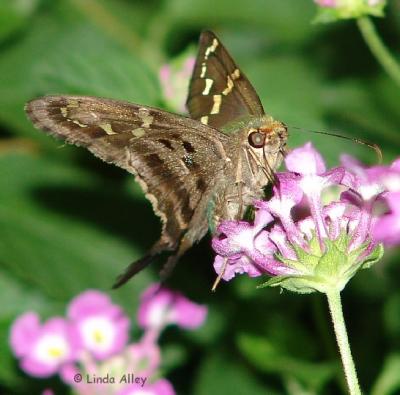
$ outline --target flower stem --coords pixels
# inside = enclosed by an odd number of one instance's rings
[[[357,19],[357,25],[360,30],[363,37],[369,48],[375,57],[390,77],[400,86],[400,66],[390,52],[381,39],[376,30],[374,25],[369,17],[364,16]]]
[[[334,327],[336,338],[340,353],[348,388],[351,395],[361,395],[361,392],[353,359],[352,357],[345,324],[342,307],[340,292],[336,290],[326,293],[328,301],[329,308]]]

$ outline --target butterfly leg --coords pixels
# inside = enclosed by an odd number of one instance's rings
[[[243,215],[243,195],[242,197],[243,191],[243,185],[244,183],[242,179],[242,155],[240,155],[238,161],[236,172],[235,185],[237,186],[238,200],[238,208],[237,212],[236,217],[237,220],[241,220]]]

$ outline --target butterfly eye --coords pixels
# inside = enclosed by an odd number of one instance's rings
[[[249,134],[248,139],[249,144],[253,147],[256,148],[260,148],[264,146],[265,138],[264,134],[256,131]]]

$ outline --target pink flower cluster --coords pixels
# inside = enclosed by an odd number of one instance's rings
[[[347,6],[351,4],[351,1],[347,0],[314,0],[315,3],[321,7],[334,8],[336,7]],[[371,7],[376,6],[382,3],[386,0],[365,0],[366,5]]]
[[[173,110],[182,113],[187,113],[186,104],[186,98],[190,79],[195,63],[195,58],[189,55],[183,54],[169,64],[165,64],[160,68],[159,75],[159,79],[163,93],[164,98],[169,107]]]
[[[20,368],[33,377],[47,377],[58,373],[63,381],[72,386],[77,394],[84,395],[132,395],[136,394],[157,395],[175,395],[173,387],[166,379],[159,379],[157,371],[161,362],[158,339],[161,332],[168,324],[174,324],[187,329],[194,329],[203,324],[207,313],[206,307],[193,303],[181,294],[155,284],[151,286],[142,294],[138,317],[139,325],[145,332],[138,342],[129,344],[130,321],[119,306],[113,304],[108,295],[94,290],[88,290],[72,300],[67,309],[67,317],[54,317],[41,325],[38,315],[33,312],[28,312],[16,319],[12,326],[10,336],[10,345],[15,355],[20,361]]]
[[[367,15],[378,16],[384,16],[384,11],[386,4],[386,0],[314,0],[318,7],[317,13],[315,21],[325,23],[345,19],[356,19]]]
[[[273,197],[268,201],[255,201],[256,210],[254,222],[240,221],[226,221],[220,224],[212,243],[217,254],[214,264],[215,271],[227,282],[237,274],[245,273],[252,277],[264,274],[281,278],[296,278],[307,279],[307,286],[304,292],[311,292],[309,286],[313,290],[319,290],[321,279],[336,263],[329,261],[340,255],[344,269],[337,269],[338,281],[342,287],[358,268],[362,266],[376,249],[379,242],[393,245],[400,242],[400,160],[396,161],[389,167],[377,166],[366,168],[350,157],[343,157],[343,166],[327,170],[322,157],[313,147],[310,142],[304,146],[293,150],[285,159],[287,172],[275,174],[277,181],[273,188]],[[377,207],[385,207],[379,217],[376,212]],[[295,287],[291,282],[290,287]]]
[[[316,4],[322,7],[334,7],[338,6],[337,1],[338,0],[314,0]]]

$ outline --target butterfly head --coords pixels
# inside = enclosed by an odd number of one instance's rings
[[[282,122],[276,121],[271,118],[265,118],[267,119],[262,119],[260,123],[249,128],[247,132],[247,140],[249,145],[255,150],[259,149],[264,151],[269,154],[273,154],[281,151],[286,142],[288,135],[287,127]]]

